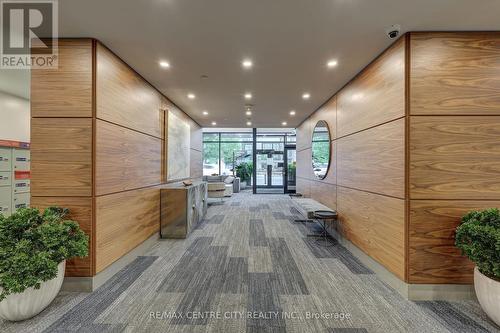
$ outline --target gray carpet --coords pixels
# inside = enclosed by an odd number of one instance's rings
[[[0,322],[0,332],[237,332],[328,332],[332,333],[381,332],[499,332],[493,323],[489,321],[476,302],[413,302],[405,300],[395,291],[379,280],[376,275],[334,240],[331,247],[321,247],[306,234],[318,232],[317,225],[293,222],[299,215],[287,195],[253,195],[243,192],[209,207],[206,218],[187,240],[159,240],[144,257],[139,257],[93,293],[61,293],[51,305],[37,317],[20,323]]]

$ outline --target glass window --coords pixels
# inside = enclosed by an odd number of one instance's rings
[[[219,140],[219,133],[203,133],[203,141],[206,142],[210,142],[214,141],[218,142]]]
[[[210,143],[212,142],[204,142],[203,145],[203,175],[208,175],[219,174],[219,142]]]
[[[233,166],[237,166],[243,162],[252,163],[252,149],[251,145],[246,144],[242,143],[228,142],[221,142],[221,174],[226,175],[233,174]]]
[[[251,133],[221,133],[221,141],[224,142],[243,142],[248,141],[252,142],[253,140],[253,134]]]

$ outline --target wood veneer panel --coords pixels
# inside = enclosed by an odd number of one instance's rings
[[[92,196],[92,118],[32,118],[31,123],[31,195],[36,196]]]
[[[405,198],[405,119],[399,119],[337,140],[337,184],[344,186],[401,198]]]
[[[312,181],[310,180],[298,177],[296,179],[296,191],[297,193],[301,193],[304,197],[310,197],[311,195],[311,183]]]
[[[330,132],[330,136],[332,140],[336,138],[337,127],[336,123],[337,105],[336,96],[332,96],[322,107],[320,107],[317,111],[311,115],[310,120],[310,130],[311,132],[309,136],[309,141],[311,141],[313,132],[317,122],[322,120],[327,122]],[[311,142],[309,142],[308,145],[311,146]]]
[[[312,136],[312,131],[311,126],[312,122],[311,118],[307,118],[297,129],[296,147],[297,151],[300,151],[307,148],[311,148]]]
[[[150,85],[127,65],[101,44],[97,44],[96,91],[96,114],[97,118],[101,119],[143,132],[162,139],[163,121],[161,107],[161,95]]]
[[[458,115],[500,115],[500,33],[466,32],[468,33],[411,33],[410,114],[431,115],[449,114]]]
[[[500,149],[497,141],[500,136],[500,116],[420,116],[410,118],[410,199],[500,199]]]
[[[365,69],[343,89],[337,94],[337,137],[346,135],[355,132],[405,116],[405,38],[400,38],[392,47],[387,50]]]
[[[79,223],[80,227],[89,237],[89,256],[82,258],[76,258],[67,261],[65,276],[74,276],[85,277],[92,276],[92,227],[92,198],[76,197],[31,197],[31,206],[36,208],[43,209],[52,206],[57,206],[67,208],[70,210],[69,218]]]
[[[332,209],[337,210],[337,203],[336,186],[319,181],[312,181],[310,184],[311,188],[310,189],[310,197],[320,203]]]
[[[309,147],[308,149],[297,151],[297,168],[296,172],[298,177],[309,179],[314,179],[315,176],[313,172],[312,165],[312,161],[311,150]]]
[[[460,223],[461,217],[471,210],[485,209],[495,207],[500,207],[500,201],[495,201],[419,200],[410,200],[409,240],[409,283],[430,283],[434,284],[445,283],[469,284],[473,282],[473,270],[474,264],[461,254],[454,244],[455,230]]]
[[[337,206],[339,212],[340,230],[350,241],[401,279],[405,280],[405,236],[404,232],[405,222],[405,202],[404,200],[341,187],[337,187]]]
[[[117,193],[98,197],[96,199],[96,273],[101,271],[115,261],[143,242],[155,233],[159,232],[160,218],[160,191],[158,187],[149,188]]]
[[[58,41],[58,69],[31,69],[31,96],[30,100],[32,117],[92,117],[92,55],[93,51],[92,40],[88,39],[84,39],[68,40],[62,39]]]
[[[96,195],[100,195],[155,185],[161,183],[162,151],[162,140],[148,135],[144,134],[113,124],[104,121],[96,120],[96,169],[95,173],[96,181]]]

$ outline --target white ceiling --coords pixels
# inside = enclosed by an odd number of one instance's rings
[[[385,36],[385,29],[392,24],[400,24],[403,31],[434,30],[500,30],[500,0],[251,0],[59,0],[60,37],[95,37],[103,42],[203,126],[209,126],[215,120],[218,127],[245,127],[244,101],[243,94],[248,91],[253,94],[254,113],[252,117],[253,127],[280,127],[282,121],[288,121],[288,127],[297,125],[323,103],[392,42]],[[241,60],[248,57],[253,60],[254,66],[249,72],[241,69]],[[332,58],[338,59],[338,67],[329,71],[325,63]],[[168,70],[160,69],[157,62],[162,59],[168,60],[172,67]],[[311,99],[303,102],[301,95],[306,91],[311,93]],[[190,92],[196,94],[196,100],[189,100],[186,96]],[[296,110],[296,117],[289,117],[289,110]],[[202,110],[208,110],[209,116],[202,116]],[[201,79],[200,75],[207,75],[209,79]]]

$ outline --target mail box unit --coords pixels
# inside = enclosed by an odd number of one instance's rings
[[[2,147],[0,147],[0,171],[12,171],[12,148]]]
[[[0,213],[4,215],[5,216],[9,216],[12,212],[12,197],[11,186],[0,186]]]
[[[13,194],[21,193],[25,193],[30,192],[30,179],[15,179],[12,186],[13,188]]]
[[[4,216],[8,216],[17,210],[24,207],[29,207],[30,201],[30,158],[29,143],[4,140],[0,140],[0,211]]]
[[[13,151],[13,167],[14,171],[29,171],[30,169],[30,151],[25,149],[20,149],[14,148]]]
[[[13,195],[12,204],[12,212],[14,212],[21,208],[26,208],[30,206],[30,194],[29,192],[27,193],[21,193],[15,194]]]

